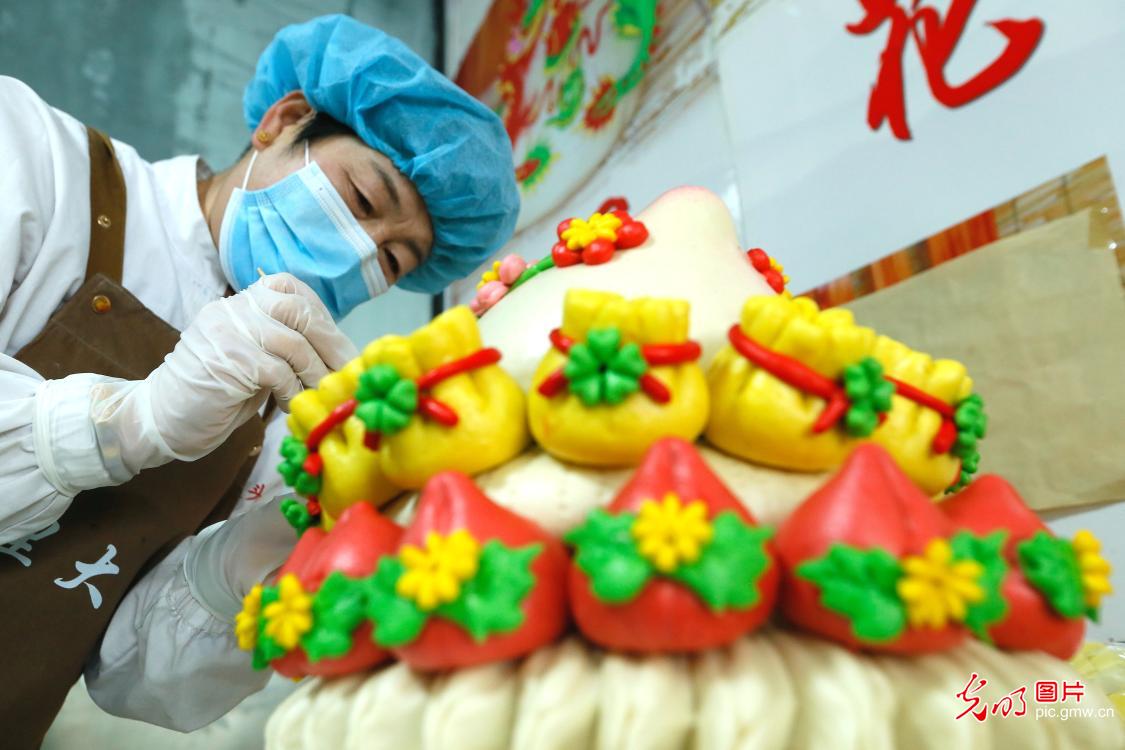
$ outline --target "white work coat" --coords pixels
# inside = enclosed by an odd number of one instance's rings
[[[49,382],[11,357],[43,328],[51,316],[83,283],[88,256],[90,216],[88,142],[84,124],[49,106],[23,83],[0,75],[0,399],[0,563],[6,555],[33,565],[35,538],[62,515],[80,490],[113,484],[99,453],[89,413],[89,388],[100,376],[83,374]],[[113,617],[99,651],[91,655],[85,677],[92,698],[108,712],[187,731],[209,723],[265,684],[269,673],[252,671],[248,654],[238,650],[231,623],[199,604],[183,569],[186,539],[127,594]],[[196,183],[204,167],[198,157],[184,156],[149,164],[125,143],[113,142],[127,188],[127,216],[122,285],[156,315],[182,331],[206,303],[224,296],[227,288],[218,253],[200,207]],[[268,428],[266,443],[234,516],[259,506],[285,490],[273,467],[285,425],[276,418]]]

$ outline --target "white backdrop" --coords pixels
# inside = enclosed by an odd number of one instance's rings
[[[888,24],[866,36],[855,36],[844,29],[865,15],[855,0],[766,0],[720,38],[716,53],[742,203],[745,239],[782,258],[797,291],[821,284],[972,216],[1104,154],[1118,176],[1125,170],[1125,4],[1119,0],[980,0],[946,68],[946,80],[955,85],[973,76],[1003,51],[1006,41],[987,21],[1038,16],[1047,24],[1042,40],[1026,65],[1003,85],[966,106],[951,109],[939,104],[930,92],[916,45],[908,39],[903,56],[907,116],[914,140],[898,141],[885,123],[877,132],[867,127],[867,102],[888,36]],[[922,4],[945,12],[951,0],[931,0]]]

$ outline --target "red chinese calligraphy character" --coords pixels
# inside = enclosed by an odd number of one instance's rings
[[[1076,703],[1080,703],[1084,693],[1084,685],[1079,681],[1069,683],[1063,680],[1062,687],[1061,701],[1066,702],[1070,697],[1074,697]]]
[[[1003,717],[1007,717],[1011,713],[1013,713],[1014,703],[1014,697],[1018,697],[1020,702],[1020,708],[1014,712],[1013,716],[1022,716],[1026,714],[1026,703],[1024,697],[1026,690],[1026,686],[1022,686],[1002,698],[993,705],[991,711],[993,716],[999,711]]]
[[[1058,702],[1058,681],[1037,681],[1035,684],[1035,698],[1038,703],[1053,703]]]
[[[950,85],[945,78],[944,69],[962,35],[977,0],[952,0],[944,20],[938,10],[923,5],[923,0],[911,0],[910,11],[898,6],[898,0],[859,0],[865,11],[864,19],[845,27],[854,35],[869,35],[889,21],[890,29],[887,45],[881,55],[880,69],[869,100],[868,125],[875,131],[887,120],[895,138],[909,141],[911,134],[906,118],[902,59],[908,39],[912,37],[917,45],[931,91],[938,101],[949,108],[962,106],[995,89],[1017,73],[1032,55],[1043,34],[1045,24],[1038,17],[1025,20],[1001,19],[987,23],[1008,39],[1008,43],[1003,52],[983,70],[961,85]]]
[[[986,719],[988,712],[988,704],[975,695],[987,684],[987,680],[983,678],[979,678],[979,683],[976,688],[970,691],[970,689],[978,679],[978,674],[973,672],[964,689],[955,695],[967,703],[971,701],[971,705],[955,718],[959,720],[967,714],[971,713],[977,721],[982,722]],[[981,704],[983,704],[979,711],[974,710]]]
[[[250,488],[247,492],[246,499],[250,501],[259,500],[262,496],[266,487],[265,483],[257,483]]]

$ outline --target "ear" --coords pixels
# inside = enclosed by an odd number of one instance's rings
[[[272,105],[263,116],[254,133],[252,140],[252,147],[259,150],[267,148],[277,141],[285,128],[295,124],[312,113],[312,108],[301,91],[294,91],[287,94]]]

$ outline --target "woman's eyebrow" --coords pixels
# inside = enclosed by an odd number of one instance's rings
[[[390,176],[378,160],[372,159],[372,163],[375,171],[382,182],[394,205],[397,209],[401,207],[401,199],[397,188]]]

